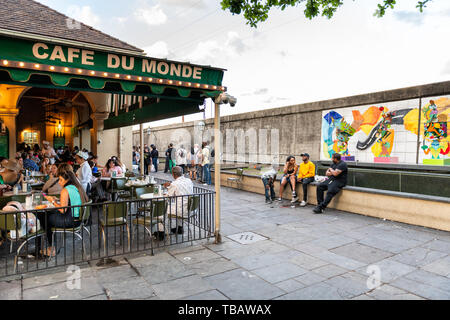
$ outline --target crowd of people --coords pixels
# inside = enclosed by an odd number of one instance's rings
[[[164,173],[172,172],[172,171],[175,166],[179,166],[182,171],[182,175],[189,175],[189,178],[194,181],[199,181],[206,185],[211,185],[211,175],[210,171],[214,156],[214,151],[210,146],[209,141],[203,142],[201,148],[198,144],[194,144],[188,151],[183,144],[180,145],[176,148],[171,142],[168,146],[165,152],[165,164]],[[144,161],[144,174],[148,174],[150,172],[158,172],[159,156],[159,152],[154,144],[150,144],[150,149],[147,144],[144,144],[143,153],[139,146],[133,146],[133,152],[132,156],[134,165],[140,168],[141,161]]]
[[[305,207],[308,202],[308,185],[315,181],[316,172],[316,168],[308,153],[301,154],[302,162],[298,165],[294,156],[289,156],[283,168],[283,174],[280,181],[280,188],[278,201],[282,201],[282,196],[285,188],[288,184],[292,191],[292,205],[299,200],[296,191],[296,185],[301,183],[303,192],[303,198],[300,204],[301,207]],[[336,194],[338,194],[347,183],[347,175],[348,169],[347,165],[341,158],[341,154],[335,153],[332,157],[332,165],[326,170],[326,178],[317,185],[317,205],[312,212],[318,214],[323,213],[325,209]],[[278,168],[274,166],[269,170],[263,173],[261,177],[265,190],[266,203],[271,203],[276,200],[274,185],[276,179]],[[324,197],[324,192],[327,191],[325,198]]]

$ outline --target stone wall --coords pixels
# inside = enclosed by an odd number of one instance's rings
[[[222,159],[226,161],[271,163],[274,155],[278,155],[276,161],[283,164],[288,155],[298,156],[304,152],[308,152],[313,160],[320,159],[322,111],[326,110],[391,102],[450,94],[450,81],[443,82],[399,89],[335,99],[289,106],[278,108],[221,117],[222,150],[223,154]],[[201,128],[200,121],[191,122],[151,128],[150,132],[144,134],[144,144],[156,144],[161,156],[171,141],[176,147],[182,144],[186,146],[206,140],[213,140],[213,119],[206,119],[204,132]],[[139,132],[134,131],[133,136],[133,145],[139,145]]]

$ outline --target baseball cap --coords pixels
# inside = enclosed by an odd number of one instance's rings
[[[302,153],[301,156],[305,156],[309,158],[310,158],[310,155],[307,153]]]

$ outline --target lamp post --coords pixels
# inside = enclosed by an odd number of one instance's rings
[[[221,167],[220,158],[221,154],[220,131],[220,104],[230,104],[231,108],[235,106],[237,102],[236,98],[226,93],[221,93],[215,100],[215,114],[214,125],[215,165],[214,167],[215,171],[215,211],[215,244],[221,243],[220,226],[220,192],[221,182],[220,175]]]

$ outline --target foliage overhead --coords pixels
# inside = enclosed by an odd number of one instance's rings
[[[258,23],[263,22],[268,18],[270,9],[277,8],[283,10],[289,7],[294,7],[303,4],[305,5],[304,16],[310,19],[321,15],[331,19],[339,7],[343,5],[343,0],[222,0],[221,4],[223,10],[228,10],[233,14],[243,14],[247,22],[251,26],[256,28]],[[396,0],[379,0],[383,2],[378,4],[374,16],[383,17],[388,9],[394,9],[397,2]],[[424,0],[422,1],[417,1],[416,7],[421,12],[431,0]]]

